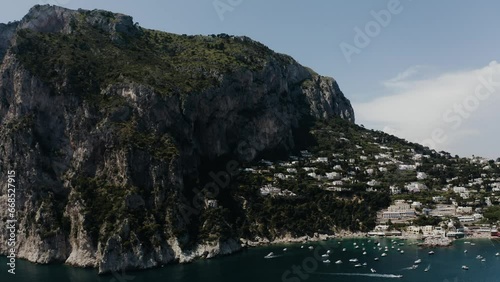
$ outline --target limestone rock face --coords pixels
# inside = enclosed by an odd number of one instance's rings
[[[135,35],[143,32],[128,16],[117,14],[110,18],[107,11],[75,11],[53,6],[35,6],[21,22],[0,26],[0,54],[2,61],[0,68],[0,175],[5,176],[8,170],[16,170],[16,203],[18,226],[18,256],[37,263],[64,262],[75,266],[98,267],[101,273],[126,269],[145,269],[176,261],[187,262],[199,257],[208,258],[240,250],[240,242],[231,238],[198,240],[193,246],[184,244],[189,224],[179,209],[191,182],[198,178],[200,166],[227,156],[238,161],[251,161],[263,152],[276,149],[291,150],[296,146],[294,132],[306,117],[324,119],[339,117],[354,122],[354,110],[333,79],[317,75],[291,59],[283,60],[276,56],[268,56],[265,66],[259,70],[242,70],[220,74],[220,84],[195,95],[160,95],[150,86],[132,82],[101,85],[99,96],[109,102],[103,106],[78,96],[55,94],[53,88],[23,65],[12,49],[16,46],[16,33],[24,29],[45,33],[72,33],[72,20],[85,12],[87,24],[99,27],[113,39],[120,40],[119,34]],[[0,203],[7,203],[6,177],[0,177]],[[0,219],[7,220],[7,210],[1,208]],[[0,254],[8,253],[6,244],[0,244]],[[0,240],[6,242],[6,232],[0,232]]]

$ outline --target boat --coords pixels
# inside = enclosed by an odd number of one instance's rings
[[[373,273],[376,273],[376,270],[372,268],[369,270]]]
[[[419,264],[423,261],[420,259],[416,259],[418,260],[414,261],[414,264]]]
[[[312,250],[313,248],[313,246],[309,246],[308,249]]]
[[[358,262],[358,259],[354,258],[355,259],[349,259],[350,262]]]
[[[342,261],[340,260],[338,260],[334,263],[337,264],[342,264]]]
[[[382,253],[381,256],[384,257],[388,255],[386,253]]]
[[[328,249],[326,253],[329,254],[332,252],[329,250]]]
[[[366,252],[366,251],[361,254],[365,255],[368,254]]]
[[[430,269],[430,265],[428,265],[424,270],[424,272],[428,272]]]
[[[480,255],[478,255],[477,254],[476,259],[480,260],[484,258]]]
[[[482,261],[480,262],[486,262],[486,259],[484,258],[480,260]]]
[[[464,249],[464,253],[467,253],[469,251],[465,250]]]
[[[342,251],[345,252],[346,250],[346,248],[343,248]]]
[[[305,247],[303,245],[299,248],[303,249]]]
[[[500,253],[497,252],[495,255],[496,256],[500,256]]]
[[[417,266],[419,265],[415,264],[413,265],[412,265],[411,269],[415,269],[419,267]]]
[[[374,260],[377,261],[380,259],[377,257],[375,257]]]
[[[362,265],[358,263],[359,264],[355,264],[354,267],[358,268],[362,266]]]
[[[358,249],[359,247],[360,246],[355,246],[355,249]]]
[[[429,251],[428,254],[430,255],[434,255],[436,253],[433,251]]]
[[[286,252],[287,250],[287,248],[284,248],[283,251]]]
[[[403,254],[404,254],[404,250],[401,250],[400,253]]]
[[[474,243],[469,244],[472,246],[473,246],[477,245]]]
[[[273,252],[271,252],[264,257],[265,258],[273,258],[275,256]]]
[[[361,265],[366,266],[367,266],[367,263],[366,262]]]
[[[464,244],[470,244],[472,242],[466,241],[465,240]]]
[[[468,270],[469,269],[468,266],[464,265],[462,267],[463,270]]]
[[[321,256],[321,257],[326,258],[330,257],[329,256],[329,254],[324,254],[322,255]]]
[[[396,275],[393,277],[398,278],[402,278],[404,276],[402,275]]]
[[[328,260],[324,260],[323,263],[330,263],[330,260],[326,259]]]

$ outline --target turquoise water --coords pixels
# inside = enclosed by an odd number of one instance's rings
[[[500,258],[494,255],[500,251],[500,241],[484,240],[474,240],[475,245],[465,244],[465,240],[456,241],[452,247],[431,249],[436,253],[428,256],[429,249],[423,249],[411,244],[415,242],[398,240],[396,244],[392,244],[390,239],[378,239],[382,246],[390,245],[386,257],[379,256],[384,250],[373,249],[374,241],[368,242],[368,239],[338,240],[305,245],[302,250],[299,245],[285,245],[248,249],[234,255],[208,260],[201,260],[188,264],[166,266],[162,268],[137,272],[130,272],[99,276],[95,270],[75,268],[63,265],[39,265],[17,260],[16,275],[7,274],[6,257],[0,257],[1,272],[0,281],[20,282],[25,281],[88,282],[92,281],[103,282],[120,282],[131,281],[135,282],[152,281],[193,282],[197,281],[212,282],[218,281],[264,282],[271,281],[300,282],[333,281],[337,282],[350,281],[369,282],[367,281],[465,282],[500,281]],[[328,264],[322,263],[322,259],[317,259],[313,253],[324,254],[327,249],[331,250]],[[357,258],[361,264],[366,262],[367,266],[355,268],[353,263],[348,260],[352,258]],[[423,261],[417,269],[409,269],[418,257]],[[269,259],[263,257],[271,251],[275,253],[276,257]],[[477,254],[487,259],[484,263],[476,258]],[[470,270],[462,270],[461,265],[467,265]],[[404,254],[397,253],[397,248],[404,250]],[[431,266],[428,272],[423,272],[427,266]],[[343,260],[342,264],[334,264],[338,260]],[[362,247],[366,249],[367,254],[363,255]],[[354,243],[358,245],[358,249],[354,249]],[[374,257],[379,257],[379,261],[374,261]],[[372,267],[377,273],[370,272]],[[315,248],[309,251],[311,245]],[[403,274],[402,278],[395,277]],[[400,242],[406,244],[401,247]],[[287,251],[282,250],[286,247]]]

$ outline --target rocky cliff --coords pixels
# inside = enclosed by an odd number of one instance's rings
[[[39,263],[62,262],[78,266],[97,267],[101,273],[123,269],[149,268],[175,261],[189,261],[197,257],[207,257],[235,252],[240,246],[230,228],[216,228],[206,237],[192,235],[206,223],[199,215],[205,214],[206,204],[201,204],[187,217],[185,207],[198,197],[196,189],[206,183],[207,172],[225,170],[226,164],[248,162],[270,151],[288,152],[297,148],[300,131],[309,119],[326,119],[338,117],[354,122],[354,111],[333,79],[321,76],[302,66],[288,56],[277,54],[261,44],[244,37],[175,35],[141,28],[128,16],[102,11],[75,11],[53,6],[36,6],[19,22],[0,26],[0,176],[0,203],[7,203],[6,173],[15,169],[17,184],[18,256]],[[0,216],[4,222],[7,218],[7,211],[2,207]],[[7,254],[7,245],[0,244],[0,254]],[[6,233],[0,232],[0,240],[5,243]]]

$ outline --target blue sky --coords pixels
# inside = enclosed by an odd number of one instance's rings
[[[494,122],[500,118],[496,113],[500,102],[496,84],[486,99],[470,98],[478,84],[478,72],[491,81],[500,81],[498,67],[489,63],[499,59],[500,45],[500,16],[500,2],[492,0],[467,1],[463,0],[420,1],[412,0],[376,0],[372,1],[332,0],[315,1],[283,0],[147,0],[143,1],[129,0],[25,0],[4,2],[0,11],[0,22],[18,20],[36,3],[58,4],[69,8],[104,9],[131,15],[144,27],[177,33],[196,34],[224,33],[248,36],[263,43],[278,52],[289,54],[302,64],[312,68],[321,74],[334,77],[345,94],[353,103],[358,122],[368,127],[387,131],[411,140],[424,143],[462,155],[478,154],[493,158],[500,157],[500,134]],[[366,33],[367,25],[372,27],[372,36],[367,35],[370,42],[361,47],[355,44],[356,27]],[[458,103],[468,105],[466,113],[460,112],[462,121],[458,124],[454,107]],[[358,50],[347,60],[341,49],[341,44],[352,46]],[[390,15],[390,21],[377,21],[374,14]],[[216,6],[226,10],[217,12]],[[449,114],[450,107],[454,113]]]

